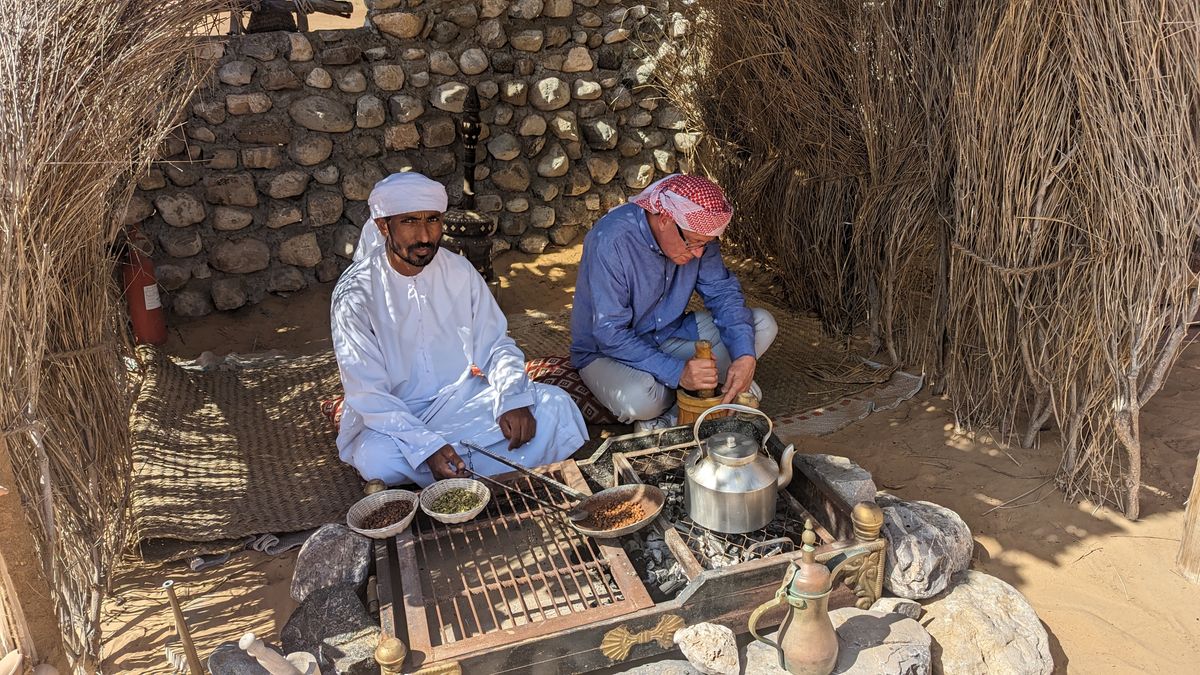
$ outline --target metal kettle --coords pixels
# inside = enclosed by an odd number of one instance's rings
[[[733,404],[724,404],[712,407],[699,416],[693,427],[697,445],[685,461],[684,505],[690,518],[703,527],[722,533],[734,534],[750,532],[765,527],[775,516],[778,490],[787,486],[792,478],[792,460],[796,448],[789,444],[781,456],[782,469],[767,453],[758,451],[764,449],[773,429],[770,417],[755,408]],[[768,420],[768,430],[761,443],[747,434],[734,431],[721,431],[701,440],[699,436],[700,427],[706,416],[720,410],[724,410],[759,415]]]

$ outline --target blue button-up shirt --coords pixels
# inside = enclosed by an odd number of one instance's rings
[[[723,342],[733,359],[754,354],[754,327],[737,278],[724,266],[716,240],[706,246],[702,256],[680,266],[664,255],[652,233],[643,208],[628,203],[612,210],[598,221],[585,238],[575,294],[571,326],[572,339],[571,356],[573,365],[580,370],[602,355],[653,375],[658,382],[676,389],[686,361],[662,352],[661,345],[670,338],[698,339],[695,317],[685,312],[693,291],[698,292],[714,319]]]

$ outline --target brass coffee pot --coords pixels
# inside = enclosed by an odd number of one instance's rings
[[[756,639],[772,646],[779,652],[781,667],[794,675],[829,675],[834,669],[838,654],[838,639],[828,613],[828,602],[838,568],[845,564],[845,559],[833,570],[815,560],[816,537],[810,519],[805,525],[801,561],[790,563],[783,582],[773,599],[757,607],[749,617],[749,628]],[[789,611],[780,626],[777,643],[757,633],[757,623],[764,613],[786,601]]]

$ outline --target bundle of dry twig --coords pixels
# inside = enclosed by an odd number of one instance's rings
[[[98,627],[101,599],[122,539],[121,525],[128,480],[128,401],[124,385],[126,342],[112,251],[135,177],[144,170],[200,79],[191,59],[198,35],[208,32],[208,21],[227,4],[217,0],[58,0],[52,1],[0,0],[0,171],[0,433],[12,461],[50,585],[68,657],[76,669],[93,670],[99,641]]]

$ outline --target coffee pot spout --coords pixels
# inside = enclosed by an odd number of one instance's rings
[[[791,482],[793,475],[793,458],[796,452],[794,444],[789,444],[782,453],[780,460],[780,473],[777,482],[777,488],[781,490],[787,487]]]

